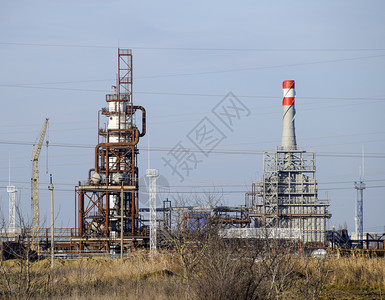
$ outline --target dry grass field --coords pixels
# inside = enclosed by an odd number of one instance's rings
[[[139,251],[133,253],[122,261],[103,258],[84,258],[73,260],[56,259],[55,268],[51,271],[49,259],[28,264],[21,260],[10,260],[1,262],[0,297],[5,299],[157,299],[297,299],[385,299],[385,260],[381,258],[349,257],[339,258],[297,258],[292,256],[280,255],[250,262],[221,251],[212,252],[200,257],[193,269],[186,273],[180,257],[177,253],[163,253],[153,256],[146,252]]]

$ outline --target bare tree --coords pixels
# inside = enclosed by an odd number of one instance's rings
[[[40,276],[45,275],[40,272],[38,277],[32,270],[32,262],[37,259],[37,253],[31,250],[31,242],[30,238],[31,234],[31,222],[27,221],[22,214],[18,204],[16,207],[16,212],[18,219],[18,225],[15,232],[9,232],[3,217],[1,218],[2,246],[0,268],[0,294],[6,298],[28,298],[41,291],[44,286],[44,289],[47,282]]]
[[[207,223],[203,222],[200,222],[201,218],[195,219],[197,223],[193,224],[189,221],[191,221],[192,214],[196,215],[201,212],[191,210],[190,207],[202,206],[202,200],[196,197],[193,198],[193,201],[187,201],[185,197],[179,195],[174,198],[174,208],[172,216],[172,223],[171,234],[173,247],[176,249],[180,262],[183,268],[183,278],[186,280],[191,278],[194,270],[202,258],[206,246],[203,239],[207,230]],[[191,205],[187,205],[188,202]]]
[[[183,269],[183,278],[197,298],[202,299],[259,299],[262,293],[258,290],[264,277],[264,273],[258,273],[255,263],[259,250],[254,247],[248,247],[248,241],[237,239],[225,239],[219,236],[219,231],[226,225],[221,220],[212,216],[210,212],[219,206],[223,205],[221,193],[208,193],[203,197],[194,196],[189,199],[179,196],[174,199],[173,222],[172,235],[173,243]]]

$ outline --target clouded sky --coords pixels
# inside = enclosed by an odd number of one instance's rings
[[[97,142],[97,111],[106,105],[104,95],[112,91],[117,69],[117,48],[131,48],[134,54],[134,103],[147,108],[151,168],[158,168],[171,187],[169,197],[177,193],[204,192],[223,191],[225,205],[243,204],[244,194],[262,174],[262,151],[276,149],[280,144],[282,125],[281,121],[282,81],[288,79],[296,80],[296,126],[297,142],[303,149],[316,151],[319,198],[330,197],[332,218],[328,223],[329,227],[346,224],[354,232],[354,208],[356,197],[353,181],[358,180],[362,148],[365,152],[364,231],[383,231],[385,206],[385,84],[385,24],[383,13],[385,6],[384,1],[189,1],[39,1],[3,1],[0,5],[0,89],[1,93],[0,162],[0,193],[3,212],[7,216],[8,198],[5,188],[8,183],[8,161],[11,156],[11,180],[19,188],[18,197],[24,212],[30,214],[30,187],[32,146],[39,134],[45,117],[50,117],[48,161],[49,172],[54,175],[56,207],[59,211],[58,225],[74,226],[74,187],[79,180],[85,180],[89,169],[93,167],[93,148]],[[206,150],[213,146],[211,154],[196,153],[199,161],[190,172],[180,170],[183,179],[165,163],[171,149],[180,146],[197,151],[191,133],[202,121],[216,124],[219,133],[217,142],[205,146]],[[215,109],[230,91],[236,96],[247,114],[242,114],[230,128],[215,116]],[[48,217],[49,201],[46,149],[40,157],[41,196],[40,201],[41,214]],[[147,167],[148,135],[139,144],[141,151],[139,158],[140,173],[144,174]]]

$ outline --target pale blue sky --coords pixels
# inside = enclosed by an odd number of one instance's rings
[[[59,224],[73,227],[74,213],[74,185],[80,180],[85,180],[93,162],[93,147],[97,141],[97,111],[106,105],[104,99],[115,79],[117,60],[117,47],[132,48],[134,53],[134,102],[147,108],[151,148],[171,149],[180,141],[187,147],[194,147],[186,136],[204,117],[215,120],[211,111],[229,91],[233,92],[251,112],[250,116],[239,119],[232,132],[221,128],[226,137],[216,148],[181,184],[162,161],[168,151],[151,152],[151,167],[159,169],[173,187],[172,191],[203,191],[200,187],[223,189],[226,205],[243,204],[244,192],[262,175],[262,155],[244,153],[274,150],[281,142],[281,82],[286,79],[296,80],[297,100],[296,134],[298,144],[305,149],[317,151],[317,175],[320,198],[330,196],[332,217],[328,226],[347,224],[350,230],[354,231],[354,209],[356,194],[352,183],[358,179],[362,144],[366,151],[365,172],[368,187],[364,195],[364,231],[383,231],[385,224],[385,123],[384,119],[385,105],[385,23],[383,15],[385,5],[383,1],[237,1],[107,1],[2,1],[0,5],[0,88],[2,100],[0,138],[0,193],[3,210],[7,216],[8,198],[5,189],[8,179],[8,155],[12,160],[12,179],[20,190],[23,211],[30,212],[31,145],[39,134],[45,117],[50,117],[49,140],[53,145],[49,150],[49,172],[53,173],[56,186],[55,198],[60,209]],[[45,173],[46,156],[45,149],[41,155],[41,215],[48,215],[48,177]],[[147,164],[147,152],[142,150],[139,157],[140,171],[144,175]],[[138,146],[147,148],[147,137]],[[67,147],[81,144],[86,147]]]

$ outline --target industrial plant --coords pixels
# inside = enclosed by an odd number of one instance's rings
[[[146,233],[141,225],[139,220],[138,199],[139,186],[138,181],[139,170],[137,164],[137,156],[139,152],[137,146],[139,139],[146,134],[146,112],[144,108],[133,104],[132,93],[132,55],[131,50],[119,49],[118,54],[118,77],[114,93],[106,95],[106,101],[108,106],[101,109],[101,115],[108,118],[107,128],[101,128],[99,123],[99,140],[95,150],[95,164],[89,171],[87,180],[76,187],[77,219],[77,227],[71,239],[72,247],[81,251],[86,249],[90,251],[103,250],[109,252],[112,248],[123,247],[126,243],[135,246],[142,241]],[[135,123],[137,111],[141,111],[141,128],[139,129]]]
[[[286,79],[283,83],[283,129],[281,146],[274,151],[265,151],[263,155],[263,177],[261,181],[253,184],[252,192],[248,194],[250,206],[250,217],[254,219],[254,226],[260,228],[275,228],[283,233],[288,231],[293,234],[295,233],[300,240],[306,243],[311,242],[325,243],[326,221],[331,216],[327,209],[330,201],[318,199],[315,153],[311,151],[302,150],[297,146],[294,121],[295,117],[295,81]]]
[[[384,236],[364,237],[362,221],[363,191],[365,186],[362,180],[355,185],[358,195],[356,224],[357,228],[356,240],[351,240],[346,231],[327,230],[327,220],[332,217],[328,210],[330,199],[319,199],[316,175],[316,152],[303,149],[297,145],[295,130],[295,80],[283,80],[283,125],[281,145],[274,150],[264,151],[262,178],[258,181],[250,183],[250,191],[245,191],[245,204],[238,206],[219,206],[211,205],[203,206],[175,205],[168,199],[164,199],[162,207],[156,207],[156,182],[160,171],[156,169],[138,170],[138,143],[146,133],[146,109],[133,103],[133,58],[132,51],[128,49],[118,49],[118,72],[117,81],[112,93],[105,96],[106,106],[98,111],[98,140],[93,152],[94,162],[75,188],[75,228],[55,228],[53,222],[49,228],[40,228],[39,213],[39,157],[48,123],[48,117],[45,121],[37,144],[32,153],[33,172],[32,181],[32,197],[33,217],[32,228],[16,228],[15,219],[15,186],[10,183],[7,188],[10,203],[9,220],[9,228],[1,233],[3,244],[8,243],[11,248],[21,244],[28,245],[39,255],[46,255],[51,252],[57,255],[75,255],[103,253],[113,255],[123,254],[138,248],[153,250],[172,247],[168,241],[175,237],[176,226],[183,226],[184,230],[195,230],[208,224],[214,224],[219,227],[218,235],[224,239],[246,239],[250,240],[271,239],[278,241],[293,241],[302,247],[323,248],[384,248]],[[139,196],[139,173],[144,174],[149,180],[149,207],[140,207]],[[173,213],[182,216],[182,224],[173,224]],[[52,181],[50,189],[53,194]]]

